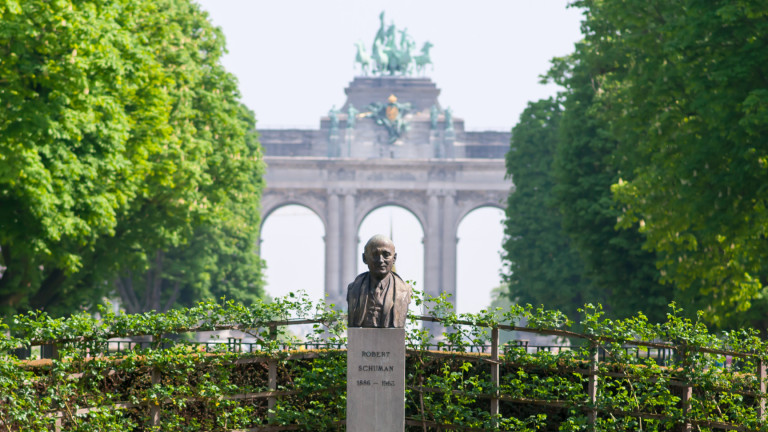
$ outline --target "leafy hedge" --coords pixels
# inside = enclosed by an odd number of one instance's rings
[[[123,315],[103,310],[99,319],[83,314],[56,320],[42,313],[14,316],[6,327],[8,335],[0,339],[0,430],[138,431],[335,430],[344,428],[346,393],[345,319],[335,308],[309,302],[305,297],[293,296],[249,307],[233,302],[206,302],[192,308],[160,314]],[[516,306],[506,311],[484,311],[479,314],[454,315],[445,299],[430,299],[428,311],[433,318],[411,317],[412,324],[422,319],[439,321],[446,331],[437,339],[415,326],[407,331],[406,413],[407,429],[534,430],[669,430],[688,424],[701,430],[768,430],[761,418],[761,398],[766,390],[759,380],[768,345],[751,329],[713,335],[700,323],[681,318],[681,311],[672,304],[666,323],[652,324],[642,315],[623,321],[604,320],[600,308],[588,306],[582,311],[581,332],[571,331],[571,321],[560,312]],[[572,343],[568,349],[538,350],[518,344],[503,346],[497,361],[489,353],[495,328],[505,331],[530,332],[557,335]],[[193,331],[244,329],[253,339],[253,344],[221,343],[205,347],[193,341]],[[57,359],[18,360],[14,355],[16,348],[52,344],[58,345]],[[313,331],[301,341],[289,332],[295,323],[313,323]],[[113,338],[133,338],[134,348],[115,353]],[[325,348],[306,350],[306,342]],[[514,326],[525,319],[528,327]],[[498,413],[490,407],[498,402]]]

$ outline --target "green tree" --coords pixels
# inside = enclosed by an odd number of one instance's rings
[[[263,294],[259,259],[255,255],[259,222],[258,202],[262,185],[263,166],[254,128],[253,114],[240,103],[236,80],[219,63],[225,48],[224,39],[219,29],[213,27],[199,7],[186,0],[165,0],[158,3],[163,13],[151,27],[150,41],[163,41],[154,49],[175,83],[167,89],[177,102],[171,110],[170,123],[179,134],[167,157],[157,159],[161,169],[173,169],[175,187],[170,190],[161,183],[144,198],[139,211],[126,213],[124,226],[142,225],[147,229],[134,241],[142,244],[142,250],[131,264],[112,268],[120,276],[113,280],[128,311],[165,310],[178,302],[188,305],[202,298],[222,296],[249,302]],[[117,236],[110,246],[118,249],[132,243],[133,233],[126,233],[125,238]]]
[[[620,142],[614,157],[632,162],[614,181],[614,191],[622,208],[621,226],[644,233],[646,248],[655,252],[661,277],[688,308],[704,310],[709,321],[726,327],[750,322],[766,329],[766,281],[768,270],[763,261],[768,252],[766,233],[768,222],[766,176],[768,172],[768,77],[765,60],[768,56],[768,9],[762,1],[727,0],[699,1],[678,2],[646,1],[581,1],[576,4],[586,8],[585,43],[581,50],[598,53],[612,62],[594,70],[593,83],[598,83],[602,119],[610,136]]]
[[[151,158],[161,152],[163,142],[172,133],[167,124],[170,99],[162,90],[169,82],[158,63],[141,41],[141,18],[149,13],[147,2],[110,1],[74,2],[29,1],[20,6],[0,9],[0,135],[0,246],[5,270],[0,281],[0,304],[7,309],[41,306],[47,294],[57,292],[67,280],[77,277],[100,239],[115,233],[119,213],[140,193],[151,166]],[[85,292],[70,292],[59,300],[71,306],[81,303],[86,297]]]
[[[563,111],[557,100],[548,99],[529,103],[512,132],[511,148],[506,157],[507,175],[511,177],[515,186],[507,201],[503,258],[508,268],[504,277],[509,286],[509,296],[517,303],[539,305],[560,309],[570,316],[576,316],[576,309],[590,300],[589,283],[582,278],[582,266],[569,238],[561,227],[562,215],[553,198],[554,179],[552,173],[552,165],[558,142],[559,126]]]
[[[0,96],[3,104],[15,109],[0,112],[0,244],[6,269],[0,282],[1,303],[7,308],[41,308],[58,313],[95,301],[118,285],[129,310],[165,309],[181,298],[190,301],[203,295],[238,292],[241,299],[260,293],[259,261],[253,254],[258,224],[257,206],[263,170],[252,114],[239,102],[236,81],[219,65],[224,43],[221,32],[210,24],[199,7],[186,0],[139,1],[97,0],[85,2],[26,1],[21,8],[4,10],[0,26],[0,49],[13,61],[0,63]],[[247,263],[246,270],[233,269]]]
[[[612,198],[610,187],[618,179],[627,163],[616,155],[619,143],[609,132],[609,125],[602,115],[605,107],[597,97],[603,90],[600,74],[607,70],[617,73],[616,58],[610,53],[595,51],[587,44],[579,43],[575,53],[571,57],[554,61],[548,77],[565,88],[563,104],[564,110],[561,121],[553,169],[555,201],[562,213],[562,228],[569,236],[583,263],[583,275],[590,280],[591,290],[583,298],[584,302],[601,303],[609,315],[616,318],[627,318],[642,310],[653,322],[665,319],[666,306],[672,298],[671,290],[659,284],[654,255],[642,249],[643,237],[634,230],[616,230],[616,222],[621,213]]]

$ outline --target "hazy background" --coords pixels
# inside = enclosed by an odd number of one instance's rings
[[[355,42],[361,40],[369,51],[379,24],[378,14],[384,10],[386,24],[394,23],[399,30],[406,28],[420,48],[426,40],[434,44],[431,53],[434,68],[426,72],[442,91],[439,99],[442,107],[452,107],[455,117],[464,119],[467,130],[511,130],[528,102],[556,94],[556,86],[538,84],[539,76],[547,71],[551,57],[568,55],[579,38],[580,12],[561,0],[530,1],[526,0],[461,2],[455,1],[308,1],[204,0],[199,2],[225,34],[229,53],[222,62],[238,78],[244,103],[255,112],[259,128],[319,128],[319,120],[333,106],[341,107],[345,100],[344,89],[360,71],[354,66]],[[323,298],[324,248],[322,223],[315,214],[296,205],[279,209],[264,221],[261,250],[266,263],[267,292],[276,297],[293,290],[304,289],[315,299]],[[483,208],[468,215],[458,228],[457,305],[458,312],[476,312],[490,303],[489,291],[499,283],[503,212],[497,209]],[[415,280],[417,288],[423,287],[423,230],[414,216],[400,207],[385,207],[371,213],[362,223],[359,233],[361,245],[374,233],[393,234],[398,254],[397,271],[406,279]]]

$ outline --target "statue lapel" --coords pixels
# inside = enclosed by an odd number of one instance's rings
[[[408,310],[407,310],[409,301],[408,286],[395,272],[392,273],[393,279],[393,287],[395,291],[394,300],[394,305],[404,305],[404,308],[394,308],[394,314],[393,321],[396,327],[403,327],[404,325]]]
[[[368,273],[363,273],[360,278],[360,283],[353,283],[352,290],[350,297],[349,311],[358,311],[349,321],[356,326],[360,326],[365,315],[366,301],[365,294],[367,290],[367,287],[370,282],[368,275]]]
[[[384,315],[386,317],[390,316],[394,307],[396,300],[395,296],[397,292],[396,289],[396,280],[393,274],[391,272],[387,277],[388,289],[389,291],[385,297],[385,300],[383,305]]]

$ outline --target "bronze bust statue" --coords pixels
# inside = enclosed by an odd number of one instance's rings
[[[404,328],[412,292],[412,288],[398,275],[392,271],[397,256],[393,242],[384,235],[375,235],[366,243],[363,255],[363,262],[368,266],[369,271],[358,275],[353,282],[348,285],[347,299],[348,305],[348,327]]]

